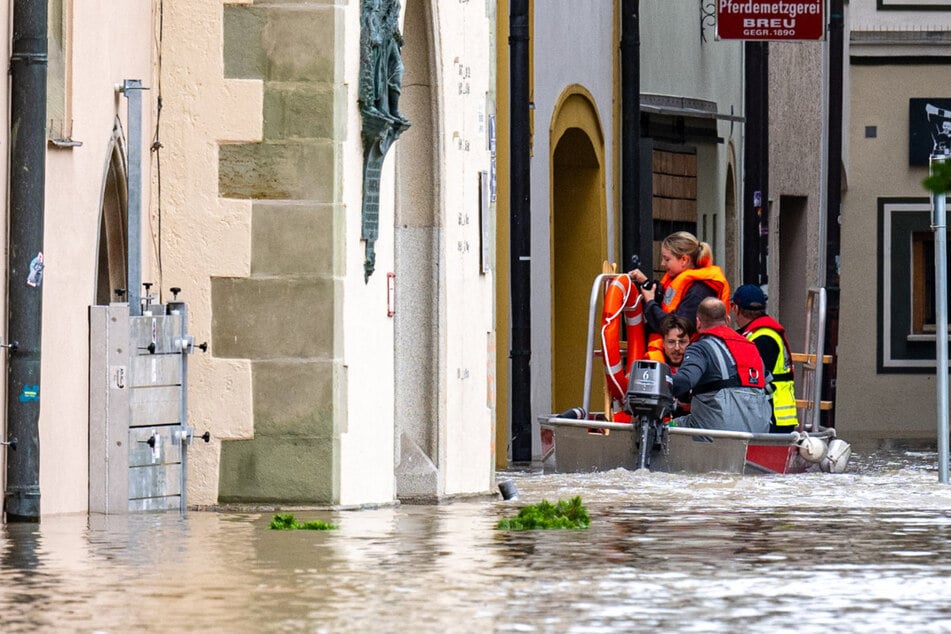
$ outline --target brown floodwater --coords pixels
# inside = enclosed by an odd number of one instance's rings
[[[787,476],[680,475],[618,470],[602,474],[553,475],[525,472],[499,473],[499,479],[512,479],[520,493],[518,501],[478,500],[431,506],[400,506],[359,510],[295,511],[298,520],[321,519],[339,526],[335,531],[272,531],[267,527],[274,513],[198,512],[109,516],[56,516],[38,523],[0,526],[0,632],[355,632],[590,632],[649,631],[706,632],[951,631],[951,488],[938,483],[935,453],[896,450],[853,455],[849,473]],[[513,516],[523,504],[574,497],[580,494],[593,519],[589,530],[506,532],[494,529],[499,518]]]

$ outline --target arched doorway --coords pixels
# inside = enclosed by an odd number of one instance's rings
[[[736,185],[733,165],[731,161],[727,166],[724,201],[725,220],[725,255],[724,272],[730,280],[741,280],[740,269],[740,236],[737,208]]]
[[[439,307],[441,303],[439,282],[440,206],[438,147],[439,139],[433,37],[434,10],[432,0],[410,0],[405,3],[403,60],[405,68],[399,108],[413,125],[395,144],[396,176],[396,196],[394,236],[397,311],[394,317],[395,367],[395,454],[397,498],[437,498],[441,493],[439,448],[440,426]]]
[[[105,305],[118,300],[116,293],[117,289],[127,289],[128,246],[127,241],[127,177],[123,135],[120,122],[117,117],[114,126],[101,196],[95,300],[95,305]]]
[[[564,97],[555,112],[552,130],[551,191],[552,383],[552,411],[561,411],[581,404],[583,391],[589,298],[593,280],[600,272],[607,253],[606,208],[603,138],[597,114],[590,96],[580,88],[575,88]],[[596,381],[597,393],[602,389]]]

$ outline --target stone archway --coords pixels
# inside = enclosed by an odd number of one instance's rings
[[[580,405],[583,394],[588,308],[592,281],[601,271],[602,263],[607,253],[607,206],[605,192],[604,148],[602,130],[592,98],[578,86],[566,92],[555,111],[553,118],[551,146],[551,272],[552,412]]]
[[[395,456],[397,497],[401,499],[435,498],[441,495],[439,443],[440,429],[439,307],[441,303],[439,282],[440,208],[438,145],[437,79],[433,33],[434,11],[431,0],[409,0],[405,5],[402,55],[405,68],[400,103],[401,112],[412,122],[411,132],[403,135],[395,147],[397,182],[394,235],[397,312],[394,316],[395,371]]]
[[[736,181],[733,162],[727,164],[724,200],[725,250],[724,272],[730,280],[741,280],[740,269],[740,237],[736,188]]]

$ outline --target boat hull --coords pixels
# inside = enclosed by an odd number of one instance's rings
[[[748,473],[801,473],[820,469],[819,463],[805,460],[800,454],[798,443],[803,436],[797,432],[786,434],[759,434],[678,428],[667,428],[651,449],[648,468],[653,471],[696,473],[718,472],[739,474]],[[546,472],[566,473],[604,471],[619,468],[634,470],[641,467],[640,434],[639,425],[601,421],[564,419],[549,417],[540,420],[543,440],[543,465]],[[824,432],[813,436],[826,441],[835,433]]]

